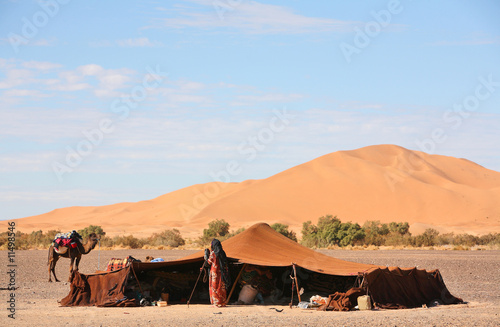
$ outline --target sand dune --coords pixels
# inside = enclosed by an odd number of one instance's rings
[[[178,228],[184,236],[193,237],[199,235],[212,219],[225,219],[235,229],[264,221],[270,223],[279,222],[287,224],[296,231],[300,231],[303,222],[309,220],[316,223],[318,217],[328,214],[337,215],[341,220],[362,223],[368,220],[379,220],[383,222],[406,221],[412,224],[412,232],[420,232],[431,226],[443,232],[448,231],[476,233],[500,232],[500,173],[487,169],[468,160],[413,151],[394,145],[376,145],[349,151],[335,152],[294,167],[265,179],[231,183],[215,182],[195,185],[160,196],[152,200],[95,207],[71,207],[55,210],[41,215],[17,219],[17,228],[22,231],[59,229],[64,231],[84,227],[90,224],[101,225],[110,235],[129,234],[144,236],[169,228]]]

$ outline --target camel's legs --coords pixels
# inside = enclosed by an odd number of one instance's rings
[[[50,282],[52,282],[51,276],[51,272],[53,257],[53,249],[52,245],[49,249],[48,262],[49,281]]]
[[[78,270],[79,268],[79,263],[81,259],[82,255],[81,257],[81,254],[76,257],[75,270]]]
[[[56,276],[55,269],[56,264],[59,258],[59,257],[57,254],[53,253],[53,255],[49,262],[49,282],[51,282],[51,273],[53,274],[56,282],[60,282],[59,281]]]
[[[70,266],[70,272],[69,276],[68,281],[71,281],[71,277],[73,272],[73,267],[75,259],[75,258],[70,252],[70,257],[71,261]]]

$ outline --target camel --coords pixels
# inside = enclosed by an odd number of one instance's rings
[[[56,264],[60,257],[69,258],[71,259],[69,281],[71,281],[71,277],[74,270],[78,270],[79,263],[82,255],[86,255],[92,250],[94,249],[99,240],[98,236],[94,233],[91,233],[88,237],[87,243],[83,244],[78,241],[76,242],[77,246],[76,248],[71,248],[59,246],[59,252],[55,251],[53,244],[49,247],[48,261],[49,271],[49,282],[52,282],[51,275],[53,274],[56,282],[60,281],[56,278],[55,269]],[[75,266],[75,269],[72,268]]]

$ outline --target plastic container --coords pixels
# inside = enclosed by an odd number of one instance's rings
[[[250,285],[244,285],[241,290],[239,294],[238,301],[240,301],[246,304],[251,304],[254,302],[256,295],[257,297],[258,290],[253,287]]]

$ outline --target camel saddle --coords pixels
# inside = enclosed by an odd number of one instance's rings
[[[65,233],[60,233],[56,234],[55,239],[54,237],[53,243],[55,251],[59,253],[59,247],[76,248],[77,246],[77,242],[83,243],[83,240],[80,234],[73,230],[73,231]]]

